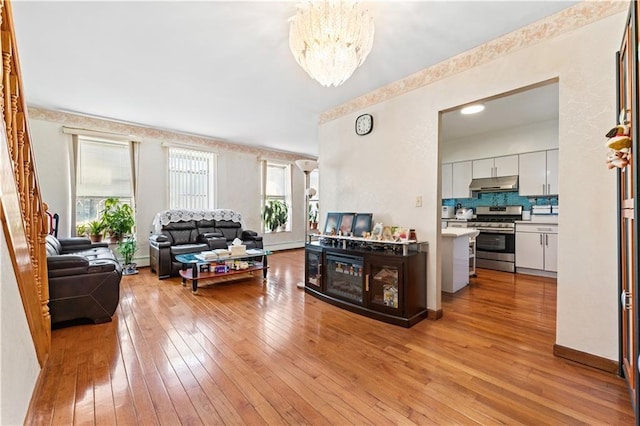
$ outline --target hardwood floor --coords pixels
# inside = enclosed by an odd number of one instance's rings
[[[621,378],[554,357],[556,290],[555,280],[481,270],[470,286],[443,300],[444,317],[438,321],[425,320],[408,329],[368,319],[322,302],[295,287],[304,274],[302,250],[275,253],[271,258],[267,286],[258,278],[205,287],[195,296],[176,279],[159,281],[148,269],[122,279],[120,306],[112,323],[72,327],[53,331],[51,356],[27,417],[26,424],[124,424],[497,424],[634,424],[634,419],[625,383]]]

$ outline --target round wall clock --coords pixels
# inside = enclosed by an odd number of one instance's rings
[[[362,136],[368,134],[372,131],[373,127],[373,119],[372,115],[368,114],[365,114],[358,116],[355,122],[355,128],[356,134]]]

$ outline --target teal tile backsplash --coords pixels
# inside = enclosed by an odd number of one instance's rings
[[[531,198],[519,195],[517,191],[506,191],[502,192],[492,192],[478,193],[476,198],[446,199],[442,199],[442,205],[455,207],[458,202],[465,208],[475,208],[479,206],[493,206],[516,205],[522,205],[524,210],[530,210],[532,205],[558,205],[558,197],[539,197]]]

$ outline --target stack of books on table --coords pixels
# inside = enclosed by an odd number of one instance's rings
[[[218,254],[214,251],[204,251],[199,254],[199,255],[195,256],[202,260],[208,261],[209,260],[215,260],[218,258]]]

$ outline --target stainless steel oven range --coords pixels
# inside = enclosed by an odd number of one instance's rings
[[[515,220],[522,220],[522,206],[490,206],[488,207],[476,207],[476,218],[467,222],[467,227],[479,229],[480,233],[476,238],[476,267],[512,272],[515,272]]]

